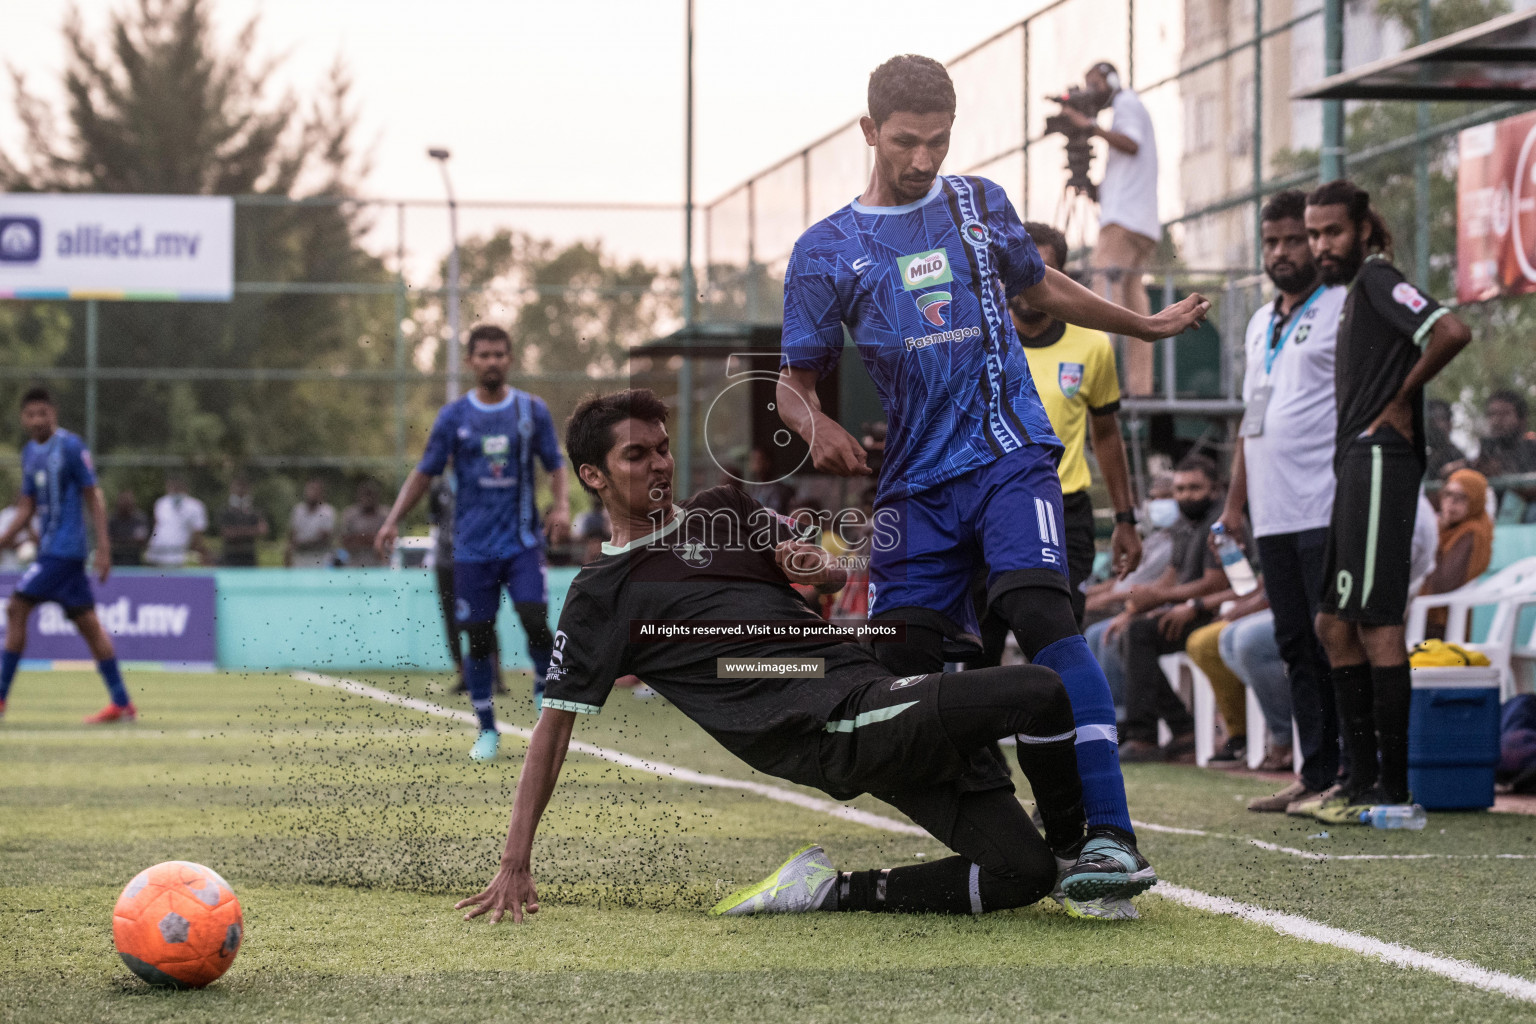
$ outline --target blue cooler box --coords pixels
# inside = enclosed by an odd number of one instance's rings
[[[1500,680],[1498,670],[1490,667],[1435,667],[1413,669],[1409,743],[1409,784],[1414,801],[1429,810],[1479,809],[1493,806],[1495,773],[1500,753]]]

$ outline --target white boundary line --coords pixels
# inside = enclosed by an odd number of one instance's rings
[[[1348,950],[1393,966],[1436,974],[1458,983],[1536,1004],[1536,982],[1340,929],[1298,916],[1278,912],[1189,889],[1163,881],[1150,891],[1167,899],[1198,910],[1238,918],[1301,940]],[[927,836],[926,830],[904,822],[771,785],[706,774],[640,758],[611,749],[573,740],[568,749],[625,767],[688,783],[741,790],[887,832]],[[330,687],[400,707],[471,724],[477,722],[474,714],[420,699],[407,697],[356,681],[305,671],[294,671],[293,678],[316,685]],[[1136,822],[1137,827],[1165,833],[1213,837],[1214,833]],[[498,726],[504,732],[528,739],[533,732],[498,721]]]
[[[1212,913],[1237,917],[1295,938],[1348,950],[1398,967],[1430,972],[1460,983],[1530,1003],[1536,1003],[1536,982],[1483,968],[1462,960],[1432,955],[1398,944],[1390,943],[1319,923],[1303,917],[1273,911],[1174,885],[1165,881],[1160,883],[1151,891],[1186,906]]]
[[[1242,841],[1263,850],[1281,853],[1313,861],[1415,861],[1452,859],[1485,860],[1531,860],[1536,858],[1534,854],[1443,854],[1431,853],[1409,854],[1332,854],[1298,849],[1244,836],[1169,826],[1132,820],[1136,828],[1160,833]]]

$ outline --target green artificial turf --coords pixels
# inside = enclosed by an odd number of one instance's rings
[[[859,914],[716,920],[703,913],[718,896],[760,876],[802,841],[821,841],[840,868],[888,865],[944,854],[933,840],[872,830],[748,793],[678,783],[579,754],[569,759],[534,852],[543,911],[523,925],[463,922],[451,903],[480,889],[494,871],[524,743],[509,735],[495,763],[469,763],[470,726],[275,675],[136,674],[128,680],[144,716],[137,726],[85,729],[78,718],[100,704],[100,683],[85,673],[22,674],[0,731],[0,1021],[551,1020],[936,1021],[1533,1020],[1536,1006],[1145,896],[1139,923],[1074,922],[1049,903],[977,919]],[[1536,979],[1536,860],[1495,860],[1482,854],[1536,853],[1536,819],[1497,815],[1433,815],[1424,834],[1334,830],[1242,810],[1266,781],[1187,768],[1133,766],[1126,772],[1136,819],[1217,834],[1209,837],[1141,831],[1142,846],[1168,881]],[[109,912],[119,890],[138,869],[168,858],[204,861],[230,879],[246,910],[246,944],[229,974],[203,992],[156,992],[131,975],[112,952]],[[617,692],[602,717],[580,720],[577,739],[701,771],[762,781],[661,700],[639,701]],[[1321,853],[1442,853],[1460,858],[1410,861],[1312,861],[1256,848],[1249,838]],[[459,707],[441,676],[371,675],[370,684]],[[534,721],[524,695],[501,698],[499,716],[525,728]],[[900,817],[868,796],[858,806]]]

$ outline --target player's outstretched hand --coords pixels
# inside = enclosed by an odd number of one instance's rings
[[[571,517],[569,509],[556,507],[551,509],[545,518],[544,525],[547,538],[550,543],[555,544],[563,543],[570,539],[571,531]]]
[[[377,552],[386,560],[390,558],[398,537],[398,527],[390,522],[386,522],[379,530],[374,540],[374,546]]]
[[[474,907],[463,919],[470,920],[489,912],[491,923],[499,923],[509,910],[514,922],[521,922],[525,912],[530,915],[538,912],[539,908],[537,893],[529,869],[503,866],[487,888],[477,895],[461,901],[454,906],[456,910]]]
[[[790,583],[811,586],[840,586],[846,582],[847,573],[845,569],[833,563],[829,554],[818,545],[802,541],[789,540],[781,543],[775,547],[775,561]]]
[[[848,432],[829,418],[823,417],[816,424],[810,452],[814,466],[820,471],[840,476],[852,476],[871,475],[873,472],[867,463],[867,453],[863,446]]]
[[[1210,307],[1210,301],[1198,293],[1194,293],[1155,314],[1146,318],[1146,329],[1139,335],[1143,340],[1150,341],[1174,336],[1196,327],[1205,320]]]

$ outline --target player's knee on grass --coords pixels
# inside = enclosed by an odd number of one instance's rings
[[[514,608],[527,634],[529,646],[536,649],[551,649],[554,645],[554,638],[548,622],[548,605],[541,602],[514,603]]]
[[[1041,650],[1054,642],[1079,633],[1069,593],[1064,586],[1028,585],[1003,591],[992,598],[992,603],[1012,629],[1024,654],[1031,659]]]
[[[464,631],[469,637],[469,657],[475,659],[490,659],[496,654],[497,642],[494,621],[487,622],[465,624]]]

